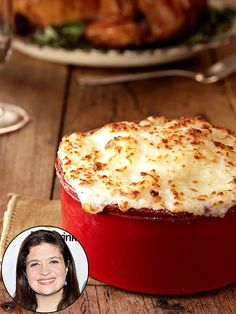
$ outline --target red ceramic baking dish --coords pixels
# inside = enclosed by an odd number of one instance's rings
[[[206,291],[230,284],[236,281],[236,207],[231,208],[223,218],[215,217],[195,216],[191,214],[170,214],[162,212],[155,213],[151,210],[120,212],[115,207],[107,208],[103,212],[96,214],[87,213],[81,208],[81,204],[75,192],[67,182],[65,182],[59,162],[56,162],[56,169],[61,185],[62,219],[63,228],[72,233],[82,244],[88,256],[90,275],[96,279],[120,288],[132,291],[151,294],[188,294]]]

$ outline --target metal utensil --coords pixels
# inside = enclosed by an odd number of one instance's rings
[[[5,103],[2,105],[1,101],[0,103],[0,135],[18,130],[28,123],[30,119],[26,111],[22,108],[18,106],[11,104]]]
[[[155,71],[146,72],[129,74],[114,76],[95,78],[83,77],[85,78],[78,78],[78,84],[86,86],[107,85],[118,83],[122,83],[127,82],[155,78],[159,77],[174,76],[186,77],[191,78],[197,81],[197,82],[205,84],[214,83],[226,77],[236,71],[236,53],[235,53],[216,63],[212,65],[203,72],[195,72],[186,70],[178,69],[171,69]]]

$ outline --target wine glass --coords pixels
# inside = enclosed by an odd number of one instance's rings
[[[0,65],[7,61],[10,55],[11,49],[11,41],[13,36],[14,30],[13,19],[12,4],[12,0],[0,0]],[[17,130],[26,124],[29,120],[28,116],[24,109],[18,106],[11,104],[4,103],[0,101],[0,134],[11,132]],[[0,73],[1,76],[1,70]]]

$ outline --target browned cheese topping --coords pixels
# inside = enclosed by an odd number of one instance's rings
[[[236,204],[236,132],[225,128],[214,127],[202,118],[183,118],[172,120],[161,117],[151,117],[139,122],[120,122],[108,124],[99,129],[85,133],[77,132],[63,138],[58,151],[58,156],[66,182],[75,190],[85,211],[93,213],[101,212],[106,205],[116,205],[123,213],[131,208],[139,209],[148,208],[156,211],[164,209],[174,213],[187,212],[197,215],[218,216],[223,217],[228,210]]]

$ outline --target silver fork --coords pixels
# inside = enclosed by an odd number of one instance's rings
[[[121,83],[148,79],[160,77],[175,76],[186,77],[191,78],[195,80],[200,83],[207,84],[214,83],[228,76],[236,71],[236,53],[235,53],[216,63],[207,68],[204,72],[195,72],[186,70],[178,69],[171,69],[154,71],[137,73],[121,75],[105,77],[95,78],[84,77],[78,78],[78,84],[85,86],[108,85],[117,83]]]

